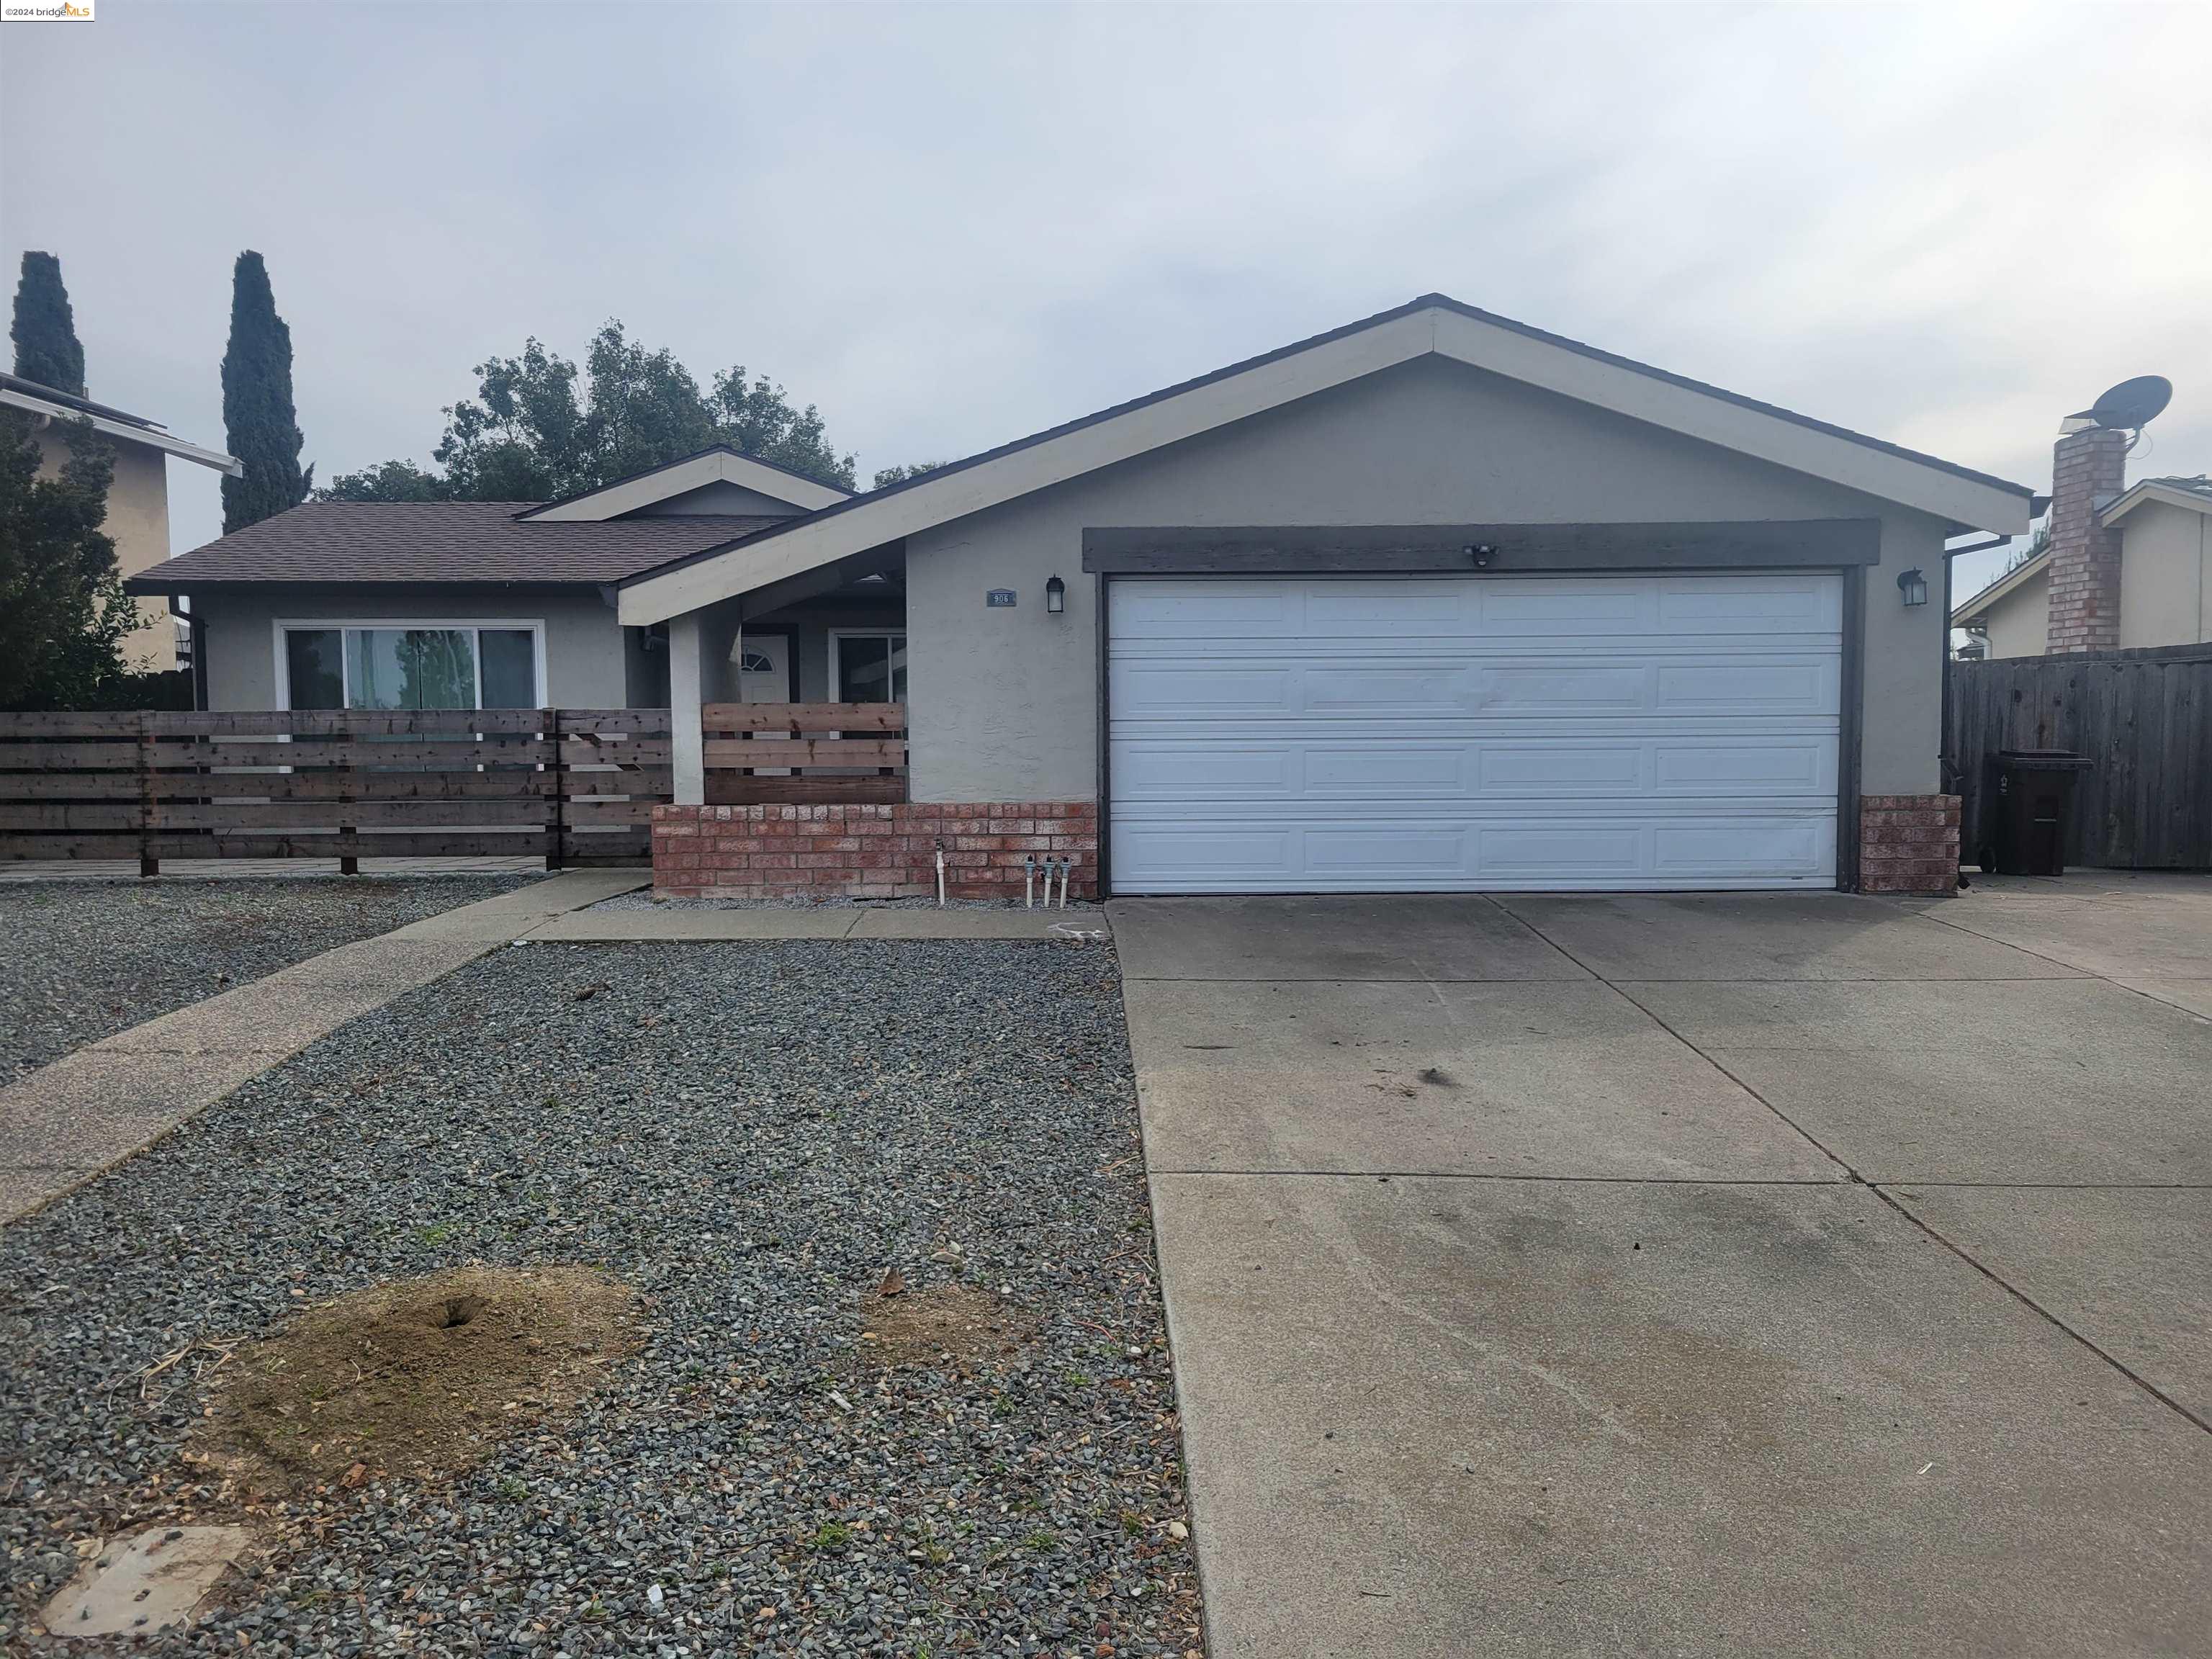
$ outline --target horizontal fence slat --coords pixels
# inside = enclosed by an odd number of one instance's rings
[[[264,829],[337,830],[343,826],[393,829],[543,827],[548,821],[549,806],[540,799],[439,800],[285,801],[162,805],[157,808],[153,827],[156,833],[190,830],[216,831]]]
[[[293,734],[306,736],[377,736],[470,733],[528,735],[544,729],[544,711],[535,709],[494,709],[487,710],[435,710],[152,711],[147,717],[156,737],[213,737]],[[0,739],[70,737],[136,740],[143,728],[139,711],[88,711],[0,714]],[[666,725],[665,711],[640,711]],[[586,711],[593,718],[612,711]]]
[[[703,706],[701,723],[705,732],[803,731],[900,732],[906,728],[906,707],[899,703],[715,703]]]
[[[68,803],[55,802],[15,803],[0,803],[0,832],[134,831],[140,826],[143,806],[137,802]]]
[[[665,736],[672,728],[668,708],[629,710],[614,709],[563,709],[557,711],[563,735],[581,735],[596,733]]]
[[[0,834],[0,860],[82,860],[138,859],[141,850],[141,837],[135,832],[126,835]]]
[[[138,800],[143,794],[141,781],[135,772],[0,773],[0,800],[32,800],[61,799]]]
[[[808,738],[710,738],[704,741],[704,763],[711,768],[902,766],[906,762],[908,747],[902,739]]]
[[[607,773],[587,773],[568,769],[561,774],[566,797],[573,801],[609,797],[669,799],[672,787],[672,775],[667,769],[648,769]]]
[[[564,822],[570,825],[622,825],[650,824],[654,802],[648,800],[617,801],[572,800],[564,808]]]
[[[141,747],[135,735],[130,741],[40,743],[0,740],[0,769],[21,770],[134,769],[140,764]]]
[[[565,740],[560,744],[561,761],[568,765],[651,766],[666,768],[672,764],[672,744],[665,738],[631,739],[621,744],[597,744],[587,739]]]
[[[560,775],[547,770],[505,768],[488,771],[464,770],[408,773],[380,769],[358,770],[338,769],[289,773],[221,771],[155,773],[153,779],[158,798],[173,800],[331,799],[347,795],[365,799],[421,799],[549,798],[559,785]]]
[[[904,773],[890,775],[756,775],[728,771],[709,771],[705,781],[706,800],[709,805],[883,803],[901,803],[908,799],[908,779]]]
[[[155,836],[148,842],[154,856],[163,859],[330,857],[416,857],[541,856],[549,850],[550,837],[545,830],[444,830],[421,832],[381,831],[356,836],[325,835],[303,831],[292,834],[254,833]]]

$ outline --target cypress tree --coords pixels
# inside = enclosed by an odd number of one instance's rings
[[[73,316],[57,257],[46,252],[27,252],[22,254],[19,285],[15,296],[11,337],[15,346],[14,373],[19,377],[76,397],[86,395],[84,353],[74,329]]]
[[[312,485],[312,466],[303,472],[298,461],[304,440],[296,422],[292,382],[292,352],[289,328],[276,311],[270,284],[261,254],[250,250],[240,254],[234,268],[230,337],[222,370],[228,449],[243,464],[243,477],[222,480],[226,534],[301,504]]]

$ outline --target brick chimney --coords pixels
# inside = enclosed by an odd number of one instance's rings
[[[2116,428],[2087,426],[2062,434],[2055,447],[2051,517],[2047,653],[2068,653],[2117,648],[2119,636],[2121,536],[2118,528],[2100,526],[2096,521],[2096,505],[2119,495],[2124,489],[2128,434]]]

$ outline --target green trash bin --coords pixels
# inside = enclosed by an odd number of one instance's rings
[[[2094,763],[2088,757],[2060,750],[2004,750],[1990,755],[1980,817],[1980,861],[1984,870],[2002,874],[2054,877],[2063,873],[2064,828],[2076,777]]]

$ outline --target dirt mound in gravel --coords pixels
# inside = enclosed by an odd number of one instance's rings
[[[556,1267],[528,1270],[469,1267],[369,1287],[301,1313],[270,1337],[240,1346],[210,1379],[207,1409],[191,1453],[258,1492],[287,1492],[331,1482],[351,1486],[375,1476],[434,1477],[470,1468],[499,1440],[567,1410],[597,1386],[607,1364],[636,1347],[629,1289],[588,1268]]]
[[[967,1364],[986,1363],[1012,1355],[1035,1338],[1039,1322],[1036,1315],[975,1287],[956,1282],[910,1290],[894,1295],[874,1294],[863,1300],[860,1352],[866,1361],[879,1367],[947,1363]]]

